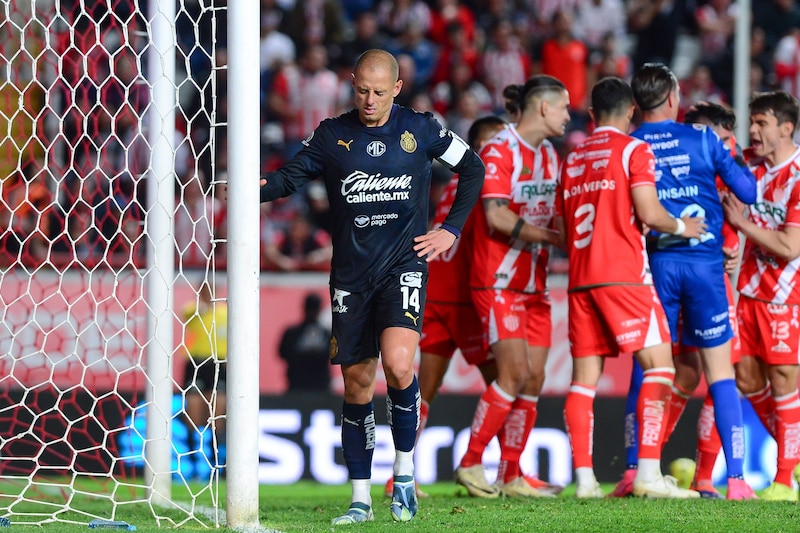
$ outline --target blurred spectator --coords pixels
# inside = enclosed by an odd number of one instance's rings
[[[636,43],[633,55],[633,71],[638,70],[645,62],[661,62],[667,65],[671,65],[674,55],[678,31],[682,18],[676,0],[629,0],[628,7],[628,28],[636,39]]]
[[[737,13],[737,6],[730,0],[709,0],[707,4],[698,7],[695,12],[695,17],[699,34],[701,47],[701,59],[706,62],[712,62],[718,60],[728,46],[734,33]]]
[[[197,428],[201,434],[205,428],[210,427],[216,429],[216,437],[221,443],[225,441],[226,384],[227,332],[227,303],[222,299],[215,300],[211,287],[207,281],[203,281],[195,299],[184,306],[182,314],[183,328],[183,346],[186,357],[184,368],[183,390],[185,401],[184,411],[191,428]],[[189,431],[189,439],[197,438],[196,431]],[[198,448],[198,443],[193,443],[194,449]]]
[[[50,235],[48,214],[53,202],[53,196],[47,184],[47,172],[41,169],[37,171],[33,165],[28,165],[22,171],[0,183],[0,250],[10,258],[15,258],[27,266],[36,265],[47,258],[49,246],[48,239]]]
[[[320,44],[310,46],[303,51],[299,63],[284,66],[275,76],[268,100],[269,111],[282,122],[286,147],[284,157],[289,158],[302,148],[301,142],[325,119],[334,116],[340,111],[339,102],[339,79],[335,72],[327,68],[328,56],[326,47]]]
[[[575,38],[572,33],[573,21],[573,14],[568,11],[556,11],[552,21],[553,35],[542,43],[537,64],[533,70],[558,78],[564,84],[569,93],[571,114],[587,115],[589,88],[593,85],[593,72],[589,67],[589,50],[583,42]],[[580,120],[580,116],[572,116],[570,121]]]
[[[356,16],[353,25],[354,34],[352,39],[348,39],[342,43],[340,53],[336,63],[346,69],[348,81],[349,82],[350,74],[359,56],[365,51],[371,49],[384,49],[387,40],[385,35],[380,32],[377,16],[373,11],[363,11]]]
[[[403,55],[411,57],[415,65],[415,82],[416,88],[427,87],[433,77],[439,56],[439,50],[437,45],[426,37],[424,29],[416,23],[409,23],[402,34],[398,37],[389,41],[386,49],[396,57]]]
[[[377,8],[378,21],[382,30],[392,37],[398,37],[403,33],[410,24],[414,24],[421,28],[424,33],[429,32],[431,25],[431,11],[427,4],[421,0],[381,0]]]
[[[436,119],[440,122],[442,126],[449,127],[445,116],[441,115],[433,106],[433,102],[428,92],[417,92],[410,102],[410,107],[416,111],[424,113],[429,112],[433,114]]]
[[[309,271],[325,271],[329,269],[332,252],[332,245],[330,236],[322,230],[314,227],[305,214],[297,213],[286,230],[276,232],[270,241],[263,244],[263,258],[266,267],[286,272]]]
[[[597,50],[602,48],[608,35],[613,35],[616,43],[623,43],[626,36],[627,24],[625,6],[622,0],[580,0],[576,8],[573,33],[576,38],[581,40],[592,50]]]
[[[138,179],[117,179],[111,182],[107,182],[97,203],[95,203],[93,219],[99,230],[98,252],[109,265],[117,267],[137,266],[144,257],[145,250],[142,241],[144,218],[140,189],[145,185],[145,181]],[[104,181],[103,177],[99,176],[100,183]]]
[[[344,14],[340,0],[303,0],[296,1],[293,8],[287,14],[284,20],[284,32],[289,35],[298,47],[306,48],[312,45],[321,44],[327,47],[338,47],[344,39]]]
[[[762,28],[754,26],[751,31],[750,47],[751,61],[759,65],[764,77],[763,79],[765,85],[773,87],[777,86],[777,78],[774,71],[774,61],[772,55],[767,49],[766,34]]]
[[[764,29],[767,52],[773,53],[780,39],[787,35],[795,28],[800,27],[800,8],[795,0],[760,0],[751,2],[753,14],[752,25]]]
[[[304,391],[328,391],[330,384],[330,360],[329,349],[331,341],[331,332],[329,328],[322,325],[319,320],[322,305],[322,299],[314,293],[310,293],[305,296],[303,307],[303,318],[300,323],[290,326],[282,333],[278,350],[279,355],[286,363],[286,375],[289,392]]]
[[[473,73],[477,72],[481,55],[480,50],[476,47],[474,43],[467,41],[466,34],[463,27],[457,23],[450,23],[447,28],[447,34],[448,38],[446,42],[440,49],[435,71],[430,84],[432,85],[448,80],[454,65],[459,64],[464,64],[468,65]]]
[[[776,78],[780,88],[797,97],[800,95],[800,28],[795,28],[778,42],[774,56]]]
[[[499,19],[492,27],[489,44],[484,54],[481,72],[481,78],[492,96],[493,113],[502,114],[505,110],[505,99],[502,92],[506,86],[516,84],[524,84],[531,72],[531,59],[529,54],[521,47],[518,39],[514,34],[514,27],[509,19]]]
[[[398,63],[398,78],[403,81],[402,89],[395,99],[395,103],[402,106],[411,107],[411,103],[415,95],[424,91],[426,87],[417,81],[417,67],[413,58],[407,54],[400,54],[395,57]]]
[[[296,49],[295,42],[286,34],[279,30],[285,14],[276,4],[274,0],[262,0],[261,7],[262,11],[261,16],[260,59],[260,70],[262,74],[275,72],[283,66],[294,62],[296,58]]]
[[[534,14],[533,29],[534,34],[538,36],[540,41],[550,36],[552,28],[551,25],[553,18],[558,11],[568,12],[574,15],[581,0],[525,0],[530,12]],[[533,43],[536,46],[540,43]]]
[[[432,12],[431,25],[429,31],[429,35],[432,41],[440,46],[446,46],[448,42],[448,27],[453,24],[460,26],[463,30],[465,43],[468,46],[474,46],[476,35],[476,28],[475,17],[472,10],[468,7],[464,5],[458,0],[436,0],[434,9]]]
[[[69,266],[74,262],[80,262],[91,265],[90,256],[94,251],[97,241],[97,232],[92,219],[91,199],[84,189],[85,181],[73,173],[69,173],[63,179],[57,201],[50,212],[50,239],[52,243],[51,255],[59,266],[64,265]]]
[[[510,20],[514,28],[513,32],[524,49],[529,49],[531,39],[536,35],[532,32],[533,22],[533,15],[524,2],[515,0],[482,0],[480,4],[482,8],[475,13],[476,21],[476,47],[481,51],[485,49],[495,21],[503,19]]]
[[[682,121],[684,113],[694,104],[702,101],[711,103],[720,104],[726,103],[726,98],[724,92],[714,83],[709,67],[701,63],[694,66],[688,78],[680,80],[680,95],[679,114],[678,121]]]
[[[174,214],[174,233],[177,256],[177,264],[181,268],[204,268],[208,267],[213,256],[215,240],[224,239],[225,235],[220,231],[224,216],[224,205],[220,198],[213,197],[204,183],[202,175],[197,174],[191,176],[179,185],[176,195],[176,208]]]
[[[308,183],[306,187],[306,193],[308,204],[308,217],[312,224],[330,235],[333,230],[333,216],[331,210],[326,188],[322,180],[318,179]]]
[[[617,43],[615,34],[611,33],[606,33],[599,49],[590,54],[590,67],[594,72],[593,78],[598,80],[608,76],[613,76],[628,80],[632,76],[630,57],[626,54],[620,51]]]
[[[443,116],[453,109],[461,94],[468,92],[472,93],[476,100],[482,114],[490,114],[492,109],[492,98],[487,88],[477,80],[471,67],[467,63],[460,62],[451,65],[448,75],[445,80],[438,83],[433,87],[430,93],[434,109]]]
[[[451,130],[457,134],[463,139],[467,138],[469,128],[476,119],[487,114],[484,110],[481,109],[480,103],[474,94],[469,91],[465,91],[458,94],[455,105],[445,117],[447,126]]]

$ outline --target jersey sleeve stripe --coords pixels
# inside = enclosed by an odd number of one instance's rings
[[[457,135],[453,133],[452,135],[452,140],[446,151],[438,159],[451,168],[457,165],[461,160],[469,148],[465,141],[464,141]]]

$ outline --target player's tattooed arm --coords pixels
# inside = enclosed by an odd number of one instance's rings
[[[484,207],[488,224],[490,229],[506,235],[513,239],[518,239],[531,243],[542,243],[560,245],[560,239],[558,233],[549,229],[532,225],[526,222],[509,208],[510,201],[505,198],[489,198],[484,200]]]

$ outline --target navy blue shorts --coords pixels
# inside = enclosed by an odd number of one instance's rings
[[[382,331],[389,327],[403,327],[421,333],[426,294],[427,270],[411,264],[408,268],[395,270],[385,276],[382,282],[368,290],[353,292],[331,287],[332,333],[330,348],[330,356],[333,364],[353,364],[379,355],[379,341]]]
[[[668,320],[673,342],[678,342],[678,332],[682,330],[682,342],[687,345],[702,348],[719,346],[733,337],[728,311],[729,305],[724,278],[723,260],[708,263],[700,262],[678,261],[667,257],[662,258],[655,254],[650,260],[654,284],[661,300]],[[683,323],[682,329],[677,328],[680,316]]]

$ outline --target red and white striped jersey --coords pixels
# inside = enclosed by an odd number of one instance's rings
[[[557,215],[564,217],[569,263],[569,290],[614,284],[652,284],[641,221],[636,217],[630,189],[641,186],[655,186],[655,159],[650,145],[610,127],[597,127],[591,136],[569,153],[563,166],[558,190]]]
[[[509,126],[483,147],[480,154],[486,168],[486,172],[481,197],[483,201],[494,198],[507,199],[511,210],[530,224],[541,227],[550,227],[553,219],[559,160],[553,145],[545,139],[537,149],[529,145],[521,138],[513,126]],[[531,293],[547,291],[547,268],[549,257],[549,246],[532,244],[489,230],[483,202],[479,202],[474,209],[474,235],[471,286],[477,288],[507,289]]]
[[[750,220],[762,228],[779,231],[787,226],[800,227],[800,146],[787,161],[769,168],[764,160],[753,161],[751,169],[756,177],[757,185],[757,198],[755,203],[749,207]],[[788,261],[772,255],[747,238],[738,283],[738,288],[741,294],[756,299],[773,303],[800,305],[800,289],[797,285],[800,279],[797,273],[800,266],[800,258]]]

